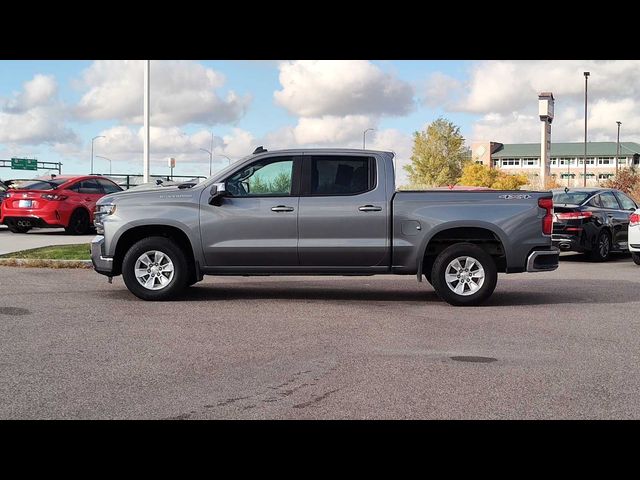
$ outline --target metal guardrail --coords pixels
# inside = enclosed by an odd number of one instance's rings
[[[142,184],[143,175],[129,174],[111,174],[95,173],[95,175],[100,175],[109,178],[123,188],[128,189]],[[160,179],[164,181],[173,181],[176,179],[183,179],[187,180],[196,179],[202,180],[208,178],[205,176],[165,175],[150,175],[150,180],[153,181]]]

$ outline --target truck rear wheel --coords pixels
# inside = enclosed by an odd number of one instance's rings
[[[144,300],[160,301],[171,299],[186,287],[188,279],[188,266],[186,256],[175,242],[165,237],[150,237],[137,242],[128,250],[123,259],[122,270],[123,279],[128,289],[136,296]]]
[[[437,256],[434,262],[431,273],[431,282],[438,296],[449,304],[457,306],[474,306],[480,304],[490,297],[494,290],[497,282],[497,269],[493,258],[481,248],[471,243],[458,243],[448,247]]]

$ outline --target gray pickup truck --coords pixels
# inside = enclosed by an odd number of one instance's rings
[[[165,300],[203,279],[203,275],[360,275],[387,274],[416,275],[419,282],[424,276],[443,300],[457,306],[477,305],[490,297],[496,285],[498,272],[512,273],[550,271],[558,268],[558,250],[552,246],[553,205],[551,192],[478,190],[395,191],[393,152],[343,149],[312,149],[268,151],[259,146],[253,154],[238,161],[199,184],[192,183],[111,194],[99,199],[94,217],[98,234],[92,242],[92,260],[96,271],[111,278],[121,274],[128,289],[143,300]]]

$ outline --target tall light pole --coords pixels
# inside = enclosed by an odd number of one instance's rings
[[[149,158],[150,148],[150,137],[149,114],[150,110],[149,106],[150,98],[150,60],[146,60],[144,68],[144,109],[143,107],[144,125],[143,164],[143,183],[149,183],[150,167],[150,162]]]
[[[588,93],[588,78],[591,72],[584,72],[585,82],[585,99],[584,112],[585,110],[584,117],[584,166],[583,187],[586,187],[587,175],[587,100],[588,96],[587,91]]]
[[[91,145],[91,159],[90,174],[93,175],[93,171],[94,167],[93,168],[94,162],[93,163],[94,154],[94,141],[99,138],[106,138],[105,136],[101,135],[100,135],[92,138]]]
[[[213,154],[211,150],[203,149],[205,148],[200,148],[200,150],[208,153],[210,158],[209,167],[209,176],[213,175],[212,174],[212,158]]]
[[[109,175],[113,174],[112,173],[112,163],[111,159],[107,158],[108,157],[100,156],[96,155],[96,158],[100,158],[108,161],[110,165],[109,171]]]
[[[367,128],[363,133],[363,150],[366,149],[366,133],[369,131],[373,131],[376,129],[372,128]]]
[[[616,121],[617,125],[617,139],[616,160],[616,178],[618,174],[619,152],[620,154],[620,131],[621,123],[620,121]]]
[[[210,158],[209,169],[209,176],[213,175],[212,174],[212,159],[213,155],[225,157],[228,161],[228,165],[230,165],[232,161],[229,157],[223,154],[214,154],[211,150],[203,149],[205,148],[200,148],[200,150],[205,152],[209,154]]]

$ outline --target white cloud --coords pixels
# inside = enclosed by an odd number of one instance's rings
[[[232,123],[240,119],[244,114],[251,100],[249,96],[240,96],[231,90],[223,96],[216,91],[224,85],[225,80],[222,74],[193,61],[151,61],[151,83],[150,104],[151,121],[154,125],[165,126],[173,126],[191,123],[210,125]],[[88,90],[82,97],[76,110],[78,117],[86,119],[115,119],[130,123],[142,123],[143,99],[143,61],[95,61],[83,74],[79,86]]]
[[[54,76],[38,75],[24,83],[21,91],[15,93],[8,99],[0,99],[0,143],[31,145],[46,143],[52,145],[60,143],[77,141],[75,133],[64,124],[67,117],[67,108],[57,97],[58,88]]]
[[[372,140],[367,142],[367,147],[374,150],[391,151],[395,153],[396,186],[399,186],[408,184],[408,176],[403,167],[411,163],[411,156],[413,144],[413,139],[412,135],[404,133],[396,129],[383,129],[385,130],[375,131],[375,135]]]
[[[464,96],[449,109],[484,115],[473,127],[475,139],[493,140],[501,142],[539,142],[540,123],[537,114],[537,95],[544,90],[553,92],[556,102],[555,116],[552,128],[552,141],[582,141],[584,133],[584,80],[583,71],[589,71],[589,141],[613,141],[616,137],[616,119],[623,122],[622,139],[637,139],[640,135],[640,122],[634,114],[640,107],[640,61],[564,61],[556,60],[534,61],[501,61],[480,61],[472,68],[468,84],[455,92]]]
[[[171,157],[175,158],[179,169],[175,174],[188,172],[195,175],[207,175],[209,170],[209,154],[201,149],[211,150],[211,132],[207,130],[200,130],[190,135],[186,134],[178,127],[152,127],[150,129],[150,160],[153,166],[151,171],[162,173],[168,172],[167,161]],[[106,137],[94,142],[94,170],[101,173],[107,171],[109,163],[97,156],[102,156],[111,159],[114,172],[134,172],[139,173],[142,169],[143,147],[143,128],[119,125],[98,132]],[[213,172],[229,164],[228,160],[219,154],[225,155],[235,160],[251,153],[255,147],[256,142],[252,134],[244,130],[235,128],[230,134],[222,136],[213,135]],[[82,147],[67,145],[59,145],[55,149],[59,154],[82,160],[89,170],[90,144]]]
[[[289,61],[280,63],[280,81],[282,89],[274,93],[275,102],[287,109],[290,113],[303,117],[340,116],[365,114],[386,115],[404,115],[413,109],[413,89],[410,84],[385,72],[369,61],[323,61]]]
[[[424,103],[431,107],[441,107],[449,104],[453,95],[462,87],[462,83],[458,80],[452,77],[439,72],[434,72],[427,80],[424,92]]]
[[[298,123],[293,130],[293,134],[297,144],[301,145],[308,144],[344,144],[358,138],[362,138],[363,131],[368,128],[374,127],[377,122],[364,115],[348,115],[343,117],[337,116],[324,116],[320,118],[300,118]]]

